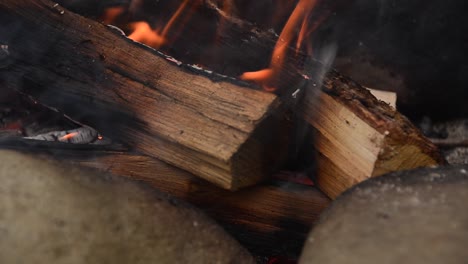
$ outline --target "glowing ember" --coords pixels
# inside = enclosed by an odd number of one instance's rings
[[[308,19],[318,1],[316,0],[300,0],[294,10],[283,29],[281,33],[278,41],[275,46],[272,56],[269,69],[255,72],[247,72],[241,75],[241,79],[248,81],[253,81],[263,86],[264,90],[273,91],[277,88],[272,87],[272,83],[276,83],[274,79],[280,72],[286,57],[288,48],[296,36],[295,30],[301,25],[301,31],[297,37],[298,41],[297,48],[300,48],[301,44],[306,36]]]
[[[66,135],[59,138],[59,141],[66,141],[71,139],[79,134],[78,132],[74,132],[72,133],[66,134]]]

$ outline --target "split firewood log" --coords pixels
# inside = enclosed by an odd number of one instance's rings
[[[1,1],[0,10],[3,18],[19,25],[20,30],[10,33],[8,45],[13,65],[1,73],[4,87],[19,88],[43,103],[59,109],[75,119],[86,123],[112,138],[128,144],[137,150],[189,171],[224,188],[233,190],[254,184],[266,178],[281,165],[285,158],[285,143],[279,138],[286,136],[279,125],[281,114],[275,115],[279,110],[279,100],[275,95],[241,87],[233,83],[227,78],[194,67],[184,66],[172,59],[131,41],[108,27],[70,12],[57,4],[47,0],[33,1]]]

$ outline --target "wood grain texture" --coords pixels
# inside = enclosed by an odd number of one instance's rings
[[[281,164],[282,156],[273,153],[281,153],[276,131],[277,119],[273,115],[278,109],[279,102],[275,95],[243,88],[226,81],[215,82],[199,73],[191,73],[189,68],[180,67],[155,52],[120,35],[104,25],[72,13],[51,1],[45,0],[9,0],[0,2],[0,12],[20,25],[21,31],[13,32],[8,44],[15,63],[2,78],[7,85],[23,87],[25,92],[32,95],[45,104],[58,108],[76,119],[85,121],[103,133],[127,143],[143,153],[156,157],[210,181],[224,188],[233,190],[253,184],[267,177],[276,168],[271,164]]]
[[[324,81],[323,90],[318,99],[304,101],[304,117],[314,128],[317,138],[315,145],[319,153],[318,160],[317,184],[330,198],[335,198],[344,191],[358,183],[372,177],[395,171],[442,164],[444,160],[435,145],[430,142],[409,120],[389,105],[377,99],[365,88],[332,70]]]
[[[352,186],[370,177],[378,176],[388,172],[442,164],[444,161],[436,146],[429,141],[408,119],[389,105],[378,100],[366,89],[359,84],[324,66],[321,62],[310,60],[303,63],[306,54],[298,56],[291,56],[290,61],[285,64],[283,69],[289,76],[293,76],[299,65],[304,65],[304,69],[310,79],[302,90],[305,95],[304,101],[299,101],[296,107],[303,114],[303,118],[310,124],[315,134],[314,145],[318,153],[317,158],[318,162],[316,179],[319,187],[328,195],[333,198]],[[230,21],[231,25],[239,32],[244,31],[247,35],[256,32],[256,38],[261,41],[250,43],[249,50],[262,49],[266,46],[271,46],[277,41],[275,37],[261,30],[251,30],[255,25],[241,19],[224,14],[220,11],[220,16]],[[283,101],[289,101],[288,96],[298,87],[288,79],[282,90]],[[215,1],[208,1],[213,7],[220,3]]]

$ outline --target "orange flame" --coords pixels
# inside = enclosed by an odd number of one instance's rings
[[[302,23],[301,29],[298,36],[296,44],[296,54],[298,54],[302,45],[303,45],[304,41],[304,40],[308,34],[308,19],[304,19]]]
[[[243,80],[256,82],[263,86],[264,89],[269,91],[277,89],[270,86],[274,82],[273,78],[277,77],[283,65],[286,55],[288,47],[296,36],[295,30],[300,24],[302,28],[297,39],[302,43],[307,31],[307,20],[319,0],[300,0],[285,25],[274,48],[269,68],[268,69],[255,72],[247,72],[242,74],[240,78]]]
[[[314,23],[310,23],[313,11],[321,0],[284,0],[274,2],[276,8],[272,15],[272,22],[276,23],[283,19],[285,14],[295,5],[292,13],[283,28],[273,51],[268,68],[259,71],[251,72],[245,72],[239,77],[244,80],[256,82],[266,90],[272,92],[277,91],[278,82],[288,54],[289,47],[295,48],[296,55],[302,50],[307,50],[308,55],[312,55],[312,45],[307,41],[309,35],[313,33],[328,15],[324,15],[315,19]],[[128,37],[133,40],[137,41],[158,49],[172,43],[179,35],[183,27],[191,17],[194,11],[203,1],[201,0],[184,0],[177,8],[165,25],[160,27],[156,27],[145,21],[133,22],[128,25],[131,31]],[[123,14],[131,15],[137,13],[138,9],[142,8],[143,0],[131,0],[126,10],[124,7],[114,7],[107,9],[102,17],[104,23],[111,23],[115,21]],[[221,18],[217,29],[216,40],[219,40],[220,33],[224,30],[226,17],[231,15],[236,12],[233,0],[222,0]]]
[[[101,17],[102,22],[105,24],[112,24],[116,19],[118,17],[126,10],[122,7],[110,7],[105,10],[103,15]]]
[[[78,135],[80,133],[76,132],[72,132],[74,133],[70,133],[63,136],[59,138],[59,141],[65,141],[70,139]]]
[[[177,10],[165,26],[163,30],[161,35],[164,37],[166,36],[169,31],[173,26],[175,22],[180,16],[184,10],[187,6],[189,2],[189,0],[185,0],[179,7]]]
[[[191,7],[187,12],[189,1],[186,0],[181,4],[176,12],[171,18],[169,22],[166,25],[164,29],[162,35],[166,37],[169,31],[173,32],[175,31],[176,32],[172,34],[173,38],[177,38],[178,34],[179,35],[183,28],[188,22],[192,16],[198,6],[201,2],[200,0],[192,1],[190,7]],[[173,30],[170,29],[175,27],[175,22],[176,20],[180,20],[179,25],[179,27]],[[183,17],[182,14],[185,10],[185,14]],[[168,43],[170,43],[169,40]]]
[[[308,36],[312,34],[329,16],[331,12],[331,8],[330,10],[324,11],[318,19],[316,19],[312,25],[307,24],[303,25],[303,27],[301,30],[298,41],[296,45],[296,53],[298,53],[301,46],[304,42],[303,39]],[[308,47],[308,55],[312,55],[311,47]]]
[[[141,22],[130,23],[130,28],[134,31],[127,37],[135,41],[137,41],[153,47],[158,48],[162,46],[165,42],[165,41],[164,37],[152,29],[148,23],[146,22],[141,21]]]
[[[189,4],[190,0],[185,0],[178,8],[164,27],[160,30],[153,30],[150,25],[146,22],[141,21],[139,22],[131,23],[130,27],[133,31],[128,37],[133,40],[140,42],[152,47],[156,48],[160,48],[164,45],[166,45],[169,41],[167,36],[168,34],[174,26],[176,22],[181,16]],[[188,16],[183,20],[188,20],[189,16]]]
[[[276,74],[275,69],[273,68],[267,68],[269,69],[265,69],[254,72],[246,72],[241,75],[241,80],[256,81],[261,82],[262,86],[264,90],[269,92],[273,92],[277,89],[274,87],[269,86],[271,81]]]

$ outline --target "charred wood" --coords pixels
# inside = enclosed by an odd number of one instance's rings
[[[11,67],[1,72],[2,81],[6,87],[21,87],[25,93],[50,106],[59,108],[74,119],[85,122],[113,139],[120,140],[140,151],[198,175],[224,188],[233,190],[256,183],[267,177],[284,159],[282,141],[277,138],[284,133],[277,127],[282,117],[278,113],[279,99],[274,95],[241,87],[225,80],[215,81],[199,73],[210,75],[209,72],[181,66],[151,49],[133,42],[108,27],[75,14],[48,0],[35,1],[22,0],[18,1],[1,1],[0,8],[3,17],[21,24],[20,31],[12,33],[9,39],[9,51],[14,62]]]

